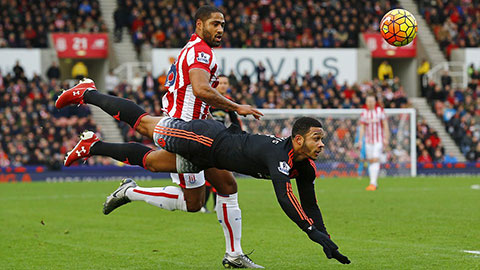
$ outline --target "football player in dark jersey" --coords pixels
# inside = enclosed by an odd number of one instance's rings
[[[228,115],[231,123],[241,126],[241,124],[237,114],[236,115],[235,111],[230,111],[214,107],[210,107],[210,112],[212,116],[213,119],[225,124],[226,126],[227,122],[227,115]],[[228,94],[227,92],[230,86],[229,82],[228,77],[222,74],[218,76],[218,85],[216,89],[217,91],[228,99],[232,100],[232,99]]]
[[[80,142],[65,156],[65,166],[69,166],[74,161],[95,155],[108,156],[120,161],[139,166],[153,172],[166,172],[193,173],[204,170],[207,176],[209,168],[215,168],[233,171],[258,178],[271,178],[279,204],[288,217],[314,241],[322,246],[327,258],[334,258],[347,265],[351,261],[338,251],[338,247],[331,239],[324,225],[322,216],[316,201],[314,186],[316,171],[314,161],[318,158],[324,147],[322,140],[326,134],[321,123],[316,119],[303,117],[295,121],[291,136],[286,138],[277,138],[273,136],[252,134],[241,131],[238,125],[232,125],[228,128],[218,121],[212,120],[194,120],[187,122],[176,118],[150,116],[140,107],[131,101],[95,92],[95,104],[111,115],[119,114],[119,119],[127,123],[143,135],[151,138],[160,149],[155,150],[138,143],[109,143],[101,141],[92,131],[83,131]],[[108,214],[116,208],[131,201],[128,194],[137,187],[133,179],[126,179],[119,188],[109,196],[104,204],[104,213]],[[296,178],[300,202],[293,193],[290,178]],[[224,188],[220,182],[215,187],[220,193]]]

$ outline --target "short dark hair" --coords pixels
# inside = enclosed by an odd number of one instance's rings
[[[218,78],[223,77],[228,78],[225,74],[221,74],[216,77]]]
[[[205,5],[198,8],[194,16],[194,23],[195,25],[198,19],[199,19],[203,22],[204,22],[208,19],[209,19],[212,13],[219,13],[223,14],[223,12],[219,9],[217,7],[206,5]]]
[[[296,136],[297,135],[305,136],[308,131],[309,131],[311,127],[318,127],[323,128],[323,126],[320,121],[314,118],[308,117],[301,117],[294,122],[292,130],[292,138]]]

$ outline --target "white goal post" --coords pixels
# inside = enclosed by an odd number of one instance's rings
[[[365,163],[361,158],[359,150],[354,147],[359,120],[362,109],[260,109],[265,116],[258,120],[251,118],[241,118],[243,130],[253,133],[269,134],[281,137],[289,136],[294,119],[304,116],[315,117],[321,121],[327,134],[324,139],[325,151],[317,161],[318,175],[324,177],[339,177],[346,176],[351,177],[358,176],[361,167],[360,163]],[[394,176],[416,176],[417,172],[416,133],[416,111],[412,108],[404,109],[385,109],[391,135],[389,146],[384,151],[382,170],[383,175]]]

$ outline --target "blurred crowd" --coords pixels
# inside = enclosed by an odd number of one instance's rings
[[[59,110],[55,108],[54,103],[62,88],[68,89],[70,85],[66,82],[62,83],[55,79],[43,80],[38,74],[29,80],[24,76],[23,67],[18,62],[12,71],[0,76],[0,132],[0,167],[30,165],[45,165],[50,169],[60,169],[63,165],[63,160],[65,153],[73,148],[78,141],[78,135],[86,129],[100,131],[99,127],[94,122],[87,105],[78,107],[72,106]],[[88,161],[91,164],[107,164],[110,160],[96,157]]]
[[[443,120],[447,131],[458,145],[461,151],[469,161],[480,161],[480,74],[480,70],[471,65],[469,75],[470,79],[467,88],[456,88],[452,87],[452,78],[446,70],[441,78],[441,83],[437,84],[431,81],[426,90],[427,100],[429,100],[433,110],[439,118]]]
[[[0,47],[21,48],[29,48],[34,47],[41,48],[45,48],[49,47],[47,34],[53,32],[81,33],[102,32],[109,32],[102,18],[98,0],[51,0],[47,1],[25,0],[2,0],[0,3]]]
[[[424,0],[418,1],[420,10],[429,25],[430,24],[441,49],[449,59],[452,49],[456,48],[473,47],[480,47],[480,6],[478,1],[474,0],[459,1],[449,0],[436,1]]]
[[[430,128],[425,119],[419,117],[417,120],[417,137],[416,135],[417,140],[416,144],[417,150],[417,161],[421,163],[436,162],[456,162],[457,160],[453,156],[446,154],[441,140],[436,131]]]
[[[114,14],[115,22],[115,35],[118,42],[121,38],[123,29],[126,28],[132,35],[132,40],[139,53],[143,45],[162,48],[179,48],[184,46],[194,31],[193,15],[198,7],[205,4],[213,4],[224,11],[226,24],[221,47],[232,48],[261,48],[348,47],[358,47],[358,37],[359,33],[368,31],[377,32],[381,18],[387,11],[398,6],[398,1],[394,0],[375,1],[363,0],[329,1],[292,0],[274,1],[269,0],[257,1],[218,0],[212,1],[189,1],[183,0],[165,1],[142,0],[138,1],[128,0],[118,0],[118,7]]]

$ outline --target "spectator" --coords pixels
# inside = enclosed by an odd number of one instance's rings
[[[15,77],[15,78],[19,78],[24,73],[24,69],[23,68],[20,64],[19,60],[17,60],[15,66],[14,65],[13,70]]]
[[[450,86],[452,85],[452,78],[449,74],[448,70],[444,70],[442,75],[441,78],[442,87],[444,87],[444,89],[447,85]]]
[[[266,80],[265,74],[266,70],[261,61],[258,64],[257,68],[256,66],[257,80],[258,81],[262,81]]]
[[[114,74],[112,69],[110,69],[108,74],[106,75],[105,80],[105,86],[106,90],[110,93],[114,91],[115,88],[120,82],[119,78]]]
[[[60,70],[56,62],[54,60],[51,65],[48,69],[46,74],[48,79],[50,80],[55,79],[57,80],[60,79]]]
[[[250,77],[247,72],[247,70],[245,70],[243,76],[242,74],[241,80],[243,84],[248,86],[249,84],[250,86]]]
[[[143,83],[143,79],[140,74],[140,73],[137,72],[132,80],[131,85],[134,91],[136,91],[141,87]]]
[[[480,143],[477,143],[467,154],[467,160],[472,161],[480,161]]]
[[[421,163],[427,163],[432,162],[432,159],[429,153],[426,149],[423,149],[420,156],[419,155],[418,162]]]
[[[81,61],[79,61],[73,66],[72,71],[72,77],[78,80],[88,77],[88,69],[86,65]]]
[[[152,71],[148,71],[145,77],[143,78],[142,89],[145,92],[151,92],[158,91],[158,80],[154,78],[151,72]]]
[[[457,158],[452,155],[448,154],[447,153],[444,157],[444,160],[442,160],[446,163],[454,163],[458,162]]]
[[[142,31],[140,27],[134,32],[133,37],[133,43],[135,48],[137,59],[140,60],[141,54],[141,50],[142,46],[146,40],[145,34]]]
[[[393,79],[393,71],[392,66],[387,62],[389,61],[384,60],[380,65],[378,69],[378,78],[382,81],[386,80],[387,79]]]
[[[161,74],[159,76],[157,80],[158,84],[158,86],[162,89],[164,88],[167,78],[166,70],[163,70]]]
[[[90,1],[84,0],[79,6],[80,15],[86,14],[90,14],[92,12],[92,8],[89,2]]]
[[[417,72],[419,76],[421,89],[421,93],[422,97],[426,97],[426,93],[427,85],[424,81],[426,74],[430,69],[430,63],[424,58],[422,61],[421,65],[418,67]]]
[[[128,27],[128,22],[129,12],[124,5],[118,5],[113,15],[114,19],[115,26],[114,27],[114,32],[115,42],[120,42],[122,41],[123,29],[124,27]]]
[[[452,104],[447,102],[446,104],[446,108],[444,110],[443,118],[444,122],[449,122],[452,117],[456,114],[456,109],[454,109]]]

